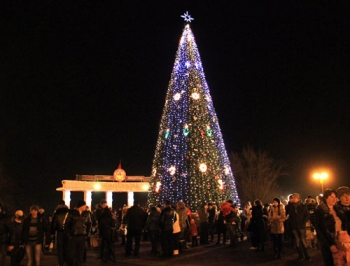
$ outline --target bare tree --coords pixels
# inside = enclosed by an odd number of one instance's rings
[[[250,146],[243,147],[243,149],[241,154],[233,152],[230,155],[231,162],[234,175],[236,182],[238,193],[242,203],[256,199],[260,199],[264,203],[270,203],[274,197],[278,197],[280,194],[280,188],[277,181],[280,177],[287,176],[286,169],[285,171],[286,165],[279,161],[276,161],[268,156],[267,152],[256,151]]]

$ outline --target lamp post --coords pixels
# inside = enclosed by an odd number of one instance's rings
[[[316,180],[319,180],[321,184],[322,194],[324,193],[324,188],[323,184],[325,179],[327,179],[329,175],[328,174],[327,172],[322,172],[320,173],[314,173],[313,176]]]

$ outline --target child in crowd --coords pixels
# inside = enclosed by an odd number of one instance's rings
[[[192,240],[192,247],[198,246],[198,241],[197,237],[198,235],[197,226],[194,219],[192,218],[190,221],[190,233]]]

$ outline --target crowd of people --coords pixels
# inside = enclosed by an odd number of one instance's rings
[[[40,266],[42,251],[49,248],[54,242],[57,253],[57,266],[81,265],[86,259],[86,250],[91,243],[90,238],[92,234],[98,235],[99,257],[104,262],[110,261],[115,262],[115,243],[121,239],[121,245],[125,245],[125,257],[140,257],[140,243],[142,238],[151,242],[150,255],[168,258],[179,255],[185,249],[208,244],[216,240],[216,245],[225,244],[233,248],[243,241],[251,241],[251,250],[265,252],[267,240],[272,243],[273,259],[283,259],[283,244],[288,240],[296,251],[296,260],[311,261],[308,248],[319,248],[326,266],[350,265],[350,188],[343,186],[336,190],[326,189],[323,194],[314,199],[310,195],[303,201],[298,193],[291,194],[287,201],[282,202],[279,198],[273,198],[271,203],[264,204],[257,198],[253,203],[247,202],[242,208],[230,200],[219,204],[213,203],[204,203],[193,213],[184,201],[175,203],[165,200],[163,204],[146,208],[141,207],[136,199],[132,207],[125,206],[113,211],[104,199],[91,212],[84,201],[78,201],[76,207],[71,209],[61,200],[52,215],[48,215],[36,205],[31,206],[28,216],[18,209],[12,217],[8,217],[0,204],[0,266],[5,265],[5,256],[10,255],[11,266],[19,266],[24,257],[27,256],[27,266],[35,265]]]

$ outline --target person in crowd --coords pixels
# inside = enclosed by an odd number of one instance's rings
[[[336,209],[340,209],[345,212],[350,212],[350,191],[349,187],[343,186],[342,186],[338,188],[336,192],[337,192],[337,196],[339,200],[336,205],[335,207]]]
[[[216,228],[217,236],[217,240],[216,244],[219,245],[221,240],[221,234],[223,238],[222,243],[225,244],[226,244],[226,227],[223,214],[223,211],[219,211],[218,216],[217,214]]]
[[[311,259],[308,253],[306,241],[306,234],[305,236],[306,228],[306,223],[309,219],[309,213],[307,207],[301,202],[299,193],[292,193],[291,200],[292,204],[290,209],[288,218],[295,242],[296,247],[298,254],[297,260],[305,260],[310,261]]]
[[[66,261],[67,263],[67,258],[66,253],[68,252],[64,249],[67,247],[67,240],[65,237],[64,231],[64,227],[65,219],[67,218],[69,210],[68,206],[66,205],[64,200],[60,200],[58,205],[55,210],[53,214],[51,226],[51,237],[52,241],[56,237],[57,246],[57,250],[58,266],[63,266]]]
[[[265,203],[263,207],[263,214],[266,218],[267,217],[269,212],[270,206],[270,204],[269,203]]]
[[[174,215],[175,214],[173,226],[173,255],[178,255],[179,253],[180,245],[179,241],[180,239],[181,231],[179,215],[175,209]]]
[[[335,242],[338,252],[332,254],[333,256],[334,265],[350,265],[350,205],[350,190],[347,186],[342,186],[337,189],[336,193],[339,200],[334,206],[334,209],[336,213],[335,220],[336,235]],[[337,226],[339,222],[336,216],[340,217],[341,223],[341,230],[337,231],[339,226]]]
[[[161,231],[161,242],[162,256],[165,257],[171,257],[173,254],[173,245],[172,247],[173,239],[173,224],[176,217],[175,212],[175,211],[171,206],[171,204],[169,200],[165,200],[164,203],[164,207],[162,211],[159,219]]]
[[[268,219],[270,223],[270,229],[273,243],[274,257],[276,259],[281,259],[282,257],[283,240],[284,226],[284,222],[286,218],[286,216],[284,206],[281,202],[279,198],[275,198],[274,197],[272,206],[270,208],[268,215]]]
[[[115,262],[115,254],[113,242],[112,240],[113,236],[114,222],[111,211],[109,208],[105,199],[100,200],[100,207],[96,212],[96,217],[99,230],[99,234],[101,241],[100,254],[100,258],[103,262],[107,262],[107,260],[111,260],[111,261]]]
[[[69,211],[66,219],[64,225],[64,232],[68,240],[67,251],[68,265],[71,266],[81,265],[84,259],[85,243],[90,234],[92,225],[90,213],[86,209],[86,202],[82,200],[79,200],[75,209]]]
[[[179,222],[181,230],[180,237],[179,235],[179,239],[183,244],[184,242],[184,247],[182,248],[187,248],[188,233],[190,222],[187,207],[186,207],[184,202],[183,201],[179,201],[177,204],[177,206],[176,210],[178,214],[179,218]]]
[[[252,208],[252,217],[250,222],[251,222],[253,226],[252,233],[253,231],[252,238],[252,247],[249,249],[253,249],[257,251],[262,250],[260,251],[265,251],[265,247],[264,245],[266,238],[265,222],[264,220],[263,213],[263,209],[262,202],[258,199],[256,199]]]
[[[207,203],[203,203],[201,207],[198,210],[199,219],[200,223],[200,243],[201,245],[206,244],[208,244],[208,217],[209,215],[207,211],[208,207]]]
[[[160,233],[160,225],[159,223],[160,213],[155,206],[152,206],[148,215],[147,222],[146,220],[145,230],[148,231],[149,236],[151,244],[151,255],[157,255],[159,251],[159,247],[160,245],[159,241]]]
[[[7,247],[9,228],[8,221],[6,213],[4,210],[2,205],[0,203],[0,265],[4,265],[7,252]]]
[[[125,254],[128,258],[129,257],[132,249],[133,240],[135,241],[134,254],[135,257],[139,257],[139,252],[142,230],[144,229],[147,218],[147,214],[140,206],[140,205],[139,201],[135,200],[134,201],[134,205],[128,209],[123,219],[123,225],[127,225],[127,238],[126,243]]]
[[[192,247],[194,247],[198,246],[198,232],[196,223],[194,219],[192,218],[191,217],[190,224],[190,234],[192,243]]]
[[[39,212],[39,206],[35,205],[30,207],[30,213],[23,222],[21,241],[25,246],[26,253],[27,257],[27,266],[32,266],[34,261],[36,266],[40,266],[41,262],[42,244],[45,236],[45,243],[44,245],[46,249],[49,248],[50,240],[50,228],[48,222]]]
[[[22,210],[17,210],[10,224],[9,229],[9,244],[7,249],[10,253],[11,261],[11,266],[20,266],[25,254],[25,250],[23,245],[21,245],[22,227],[24,218],[24,214]]]
[[[215,222],[216,210],[212,203],[209,203],[208,206],[208,211],[207,209],[208,215],[208,226],[209,242],[213,242],[214,240],[215,226]]]
[[[285,231],[284,234],[284,238],[286,241],[290,241],[291,244],[294,248],[295,246],[295,242],[292,231],[290,225],[290,221],[291,220],[287,219],[284,222]],[[292,199],[293,195],[291,193],[288,197],[288,200],[286,204],[285,205],[286,217],[288,218],[289,216],[289,214],[293,204],[292,201],[293,201]]]
[[[233,205],[233,204],[232,200],[229,200],[221,204],[220,208],[224,221],[224,226],[226,227],[226,231],[229,235],[230,239],[230,246],[235,248],[236,244],[236,230],[238,223],[238,216],[235,207],[237,206]],[[240,219],[239,222],[240,224]],[[225,243],[225,238],[224,241]]]
[[[310,224],[310,233],[314,235],[315,229],[315,213],[317,205],[316,201],[309,195],[305,201],[305,205],[307,206],[309,212]],[[311,247],[313,247],[313,249],[316,245],[316,243],[315,239],[312,239],[311,242]]]
[[[339,218],[335,211],[334,207],[336,203],[336,191],[330,189],[326,189],[324,193],[323,200],[319,204],[316,209],[315,214],[315,224],[321,251],[325,266],[334,266],[332,252],[338,252],[335,244],[336,224],[336,219],[338,220]],[[338,223],[338,230],[340,230],[341,222],[340,220]]]
[[[122,206],[121,219],[121,223],[119,231],[120,233],[121,238],[122,242],[121,240],[121,245],[125,245],[126,241],[127,228],[124,224],[123,226],[123,220],[127,212],[127,211],[129,208],[128,206],[124,204],[123,208]]]

